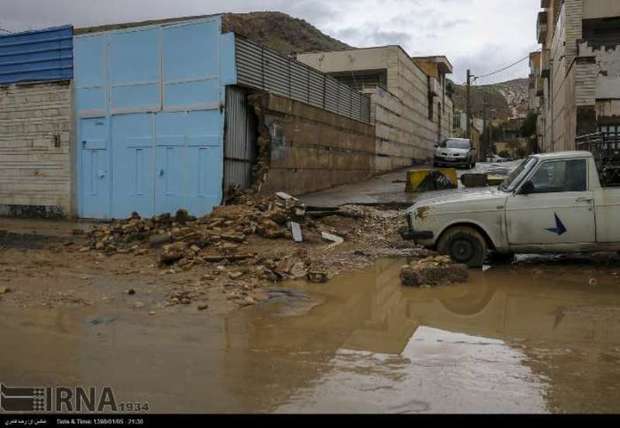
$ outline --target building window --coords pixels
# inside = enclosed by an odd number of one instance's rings
[[[330,75],[345,84],[359,91],[370,90],[380,88],[387,90],[388,88],[387,69],[382,70],[358,71],[330,73]]]

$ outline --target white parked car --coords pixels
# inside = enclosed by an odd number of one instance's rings
[[[467,139],[450,138],[445,140],[440,144],[436,146],[434,157],[433,166],[438,167],[461,167],[471,169],[476,166],[476,151],[472,145],[471,140]]]
[[[449,255],[457,262],[476,267],[482,266],[489,250],[502,254],[527,253],[550,253],[620,251],[620,187],[602,187],[593,154],[587,152],[567,152],[531,156],[518,167],[499,188],[491,188],[467,192],[454,192],[421,200],[407,211],[408,229],[402,234],[417,243]]]

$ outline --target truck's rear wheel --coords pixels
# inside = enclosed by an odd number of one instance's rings
[[[443,254],[449,255],[456,263],[464,264],[472,268],[482,267],[487,254],[487,245],[483,236],[474,228],[464,226],[462,227],[455,227],[446,231],[439,241],[438,246],[438,251]]]

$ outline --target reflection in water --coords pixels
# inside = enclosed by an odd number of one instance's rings
[[[616,412],[620,410],[620,284],[610,275],[605,275],[596,289],[587,287],[589,275],[576,267],[554,266],[545,273],[529,267],[501,267],[485,273],[473,272],[470,284],[429,290],[405,289],[398,284],[401,261],[386,260],[365,272],[342,277],[324,286],[289,283],[290,291],[273,291],[273,302],[240,312],[227,319],[173,314],[153,318],[129,311],[97,312],[1,312],[0,317],[0,341],[15,352],[0,354],[0,379],[17,385],[60,384],[112,385],[120,399],[150,401],[155,412],[382,412],[405,413],[444,412]],[[43,344],[48,357],[44,360],[36,357]],[[111,323],[90,323],[94,319],[111,319]]]
[[[278,411],[325,412],[387,412],[392,413],[483,412],[487,413],[508,412],[543,412],[545,408],[543,396],[545,387],[522,362],[525,356],[499,341],[452,333],[420,326],[400,357],[356,351],[339,351],[333,360],[333,369],[322,375],[321,379],[305,391],[298,393]],[[360,409],[360,398],[364,403],[364,407]]]

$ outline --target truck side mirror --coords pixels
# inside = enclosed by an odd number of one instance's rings
[[[532,181],[527,181],[529,182],[524,183],[519,192],[519,194],[526,195],[528,195],[534,193],[536,189]]]

